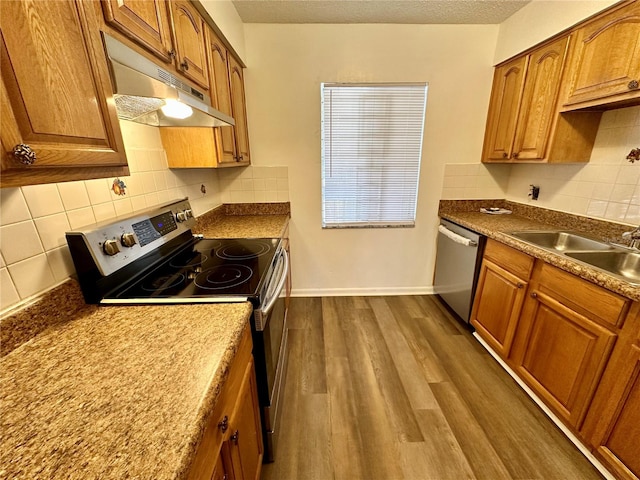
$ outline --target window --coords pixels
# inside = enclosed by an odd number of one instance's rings
[[[321,84],[322,106],[322,183],[323,227],[414,226],[427,90],[427,84],[327,84]]]

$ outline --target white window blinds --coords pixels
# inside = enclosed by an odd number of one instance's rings
[[[323,227],[396,226],[414,226],[417,195],[427,89],[427,84],[322,84],[322,171]]]

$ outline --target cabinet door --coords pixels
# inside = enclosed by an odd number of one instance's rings
[[[540,160],[545,158],[552,124],[557,114],[556,109],[558,94],[568,41],[568,37],[560,39],[545,47],[538,49],[531,54],[529,59],[523,96],[517,125],[513,157],[520,160]]]
[[[571,85],[566,105],[603,99],[619,94],[626,96],[640,97],[640,2],[636,1],[601,17],[577,31]]]
[[[205,32],[206,24],[193,5],[188,0],[172,0],[170,4],[171,22],[173,27],[174,43],[176,50],[176,67],[187,77],[205,89],[209,89],[209,82],[206,58],[205,39]]]
[[[101,0],[106,23],[118,30],[155,55],[166,63],[170,63],[172,59],[170,54],[172,48],[167,7],[164,0]]]
[[[237,161],[246,164],[250,163],[250,155],[245,101],[244,80],[243,71],[241,65],[231,56],[229,56],[229,72],[231,92],[233,117],[235,121],[235,131],[237,151]]]
[[[640,348],[637,344],[631,347],[625,366],[626,375],[618,380],[624,383],[622,398],[615,398],[616,407],[605,434],[598,442],[596,453],[619,477],[631,479],[640,478]]]
[[[169,168],[214,168],[218,166],[217,157],[217,144],[215,136],[215,129],[206,127],[161,127],[160,132],[161,140],[167,156],[167,160]]]
[[[522,96],[528,57],[521,57],[496,69],[494,77],[485,138],[483,161],[505,161],[511,158],[520,102]]]
[[[480,272],[477,290],[471,317],[471,323],[482,338],[499,354],[504,358],[508,357],[525,296],[527,283],[492,262],[484,260]]]
[[[232,423],[232,433],[229,439],[230,446],[229,450],[233,467],[234,478],[248,480],[259,480],[263,454],[262,433],[257,396],[257,390],[253,360],[248,365],[237,405],[237,410]]]
[[[225,442],[218,457],[213,473],[210,480],[231,480],[235,479],[232,472],[225,464],[225,456],[227,455],[228,447],[227,442]]]
[[[614,343],[616,335],[608,330],[574,311],[547,295],[538,291],[533,291],[526,300],[522,317],[518,326],[517,336],[521,336],[514,345],[513,359],[517,373],[554,411],[570,425],[579,428],[585,412],[590,402]]]
[[[2,187],[122,175],[129,175],[118,121],[114,106],[106,100],[113,95],[98,26],[98,13],[92,4],[72,1],[34,2],[2,1],[0,5],[1,110],[2,170],[1,183]],[[34,163],[27,165],[21,163],[12,151],[18,144],[27,144],[36,156]]]
[[[211,86],[211,98],[215,98],[214,103],[214,107],[233,118],[233,111],[231,105],[231,92],[229,80],[229,70],[227,49],[212,30],[208,28],[207,43],[209,66],[209,71]],[[216,129],[216,137],[219,155],[218,162],[222,164],[236,164],[236,148],[234,127],[220,127]]]

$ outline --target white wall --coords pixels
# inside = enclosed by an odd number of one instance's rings
[[[231,0],[200,0],[200,2],[225,37],[233,47],[242,60],[246,60],[245,49],[244,26]]]
[[[481,149],[492,76],[492,64],[498,26],[390,25],[282,25],[246,24],[245,29],[248,67],[245,74],[250,139],[253,165],[285,165],[289,167],[289,193],[292,211],[291,227],[294,287],[296,294],[330,293],[424,292],[432,282],[433,258],[438,206],[445,163],[479,157]],[[320,82],[428,82],[429,86],[416,227],[408,229],[366,229],[322,230],[321,225],[320,117]]]
[[[593,0],[589,1],[579,0],[534,0],[502,23],[499,30],[498,41],[494,57],[495,63],[499,63],[548,38],[611,5],[619,0]]]

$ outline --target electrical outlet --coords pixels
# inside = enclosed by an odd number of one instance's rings
[[[536,185],[530,185],[529,193],[528,196],[531,197],[532,200],[538,200],[539,193],[540,191],[540,187]]]

